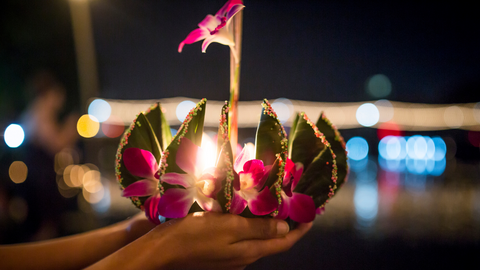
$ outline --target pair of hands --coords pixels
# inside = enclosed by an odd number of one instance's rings
[[[154,269],[242,269],[262,257],[286,251],[292,247],[311,227],[313,223],[301,224],[295,229],[290,232],[286,221],[269,218],[245,218],[237,215],[208,212],[198,212],[181,219],[172,220],[157,226],[147,233],[106,258],[91,266],[91,269],[121,268]],[[151,226],[147,220],[137,217],[132,219],[128,228],[130,238],[135,238]]]

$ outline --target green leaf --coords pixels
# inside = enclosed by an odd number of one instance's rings
[[[325,149],[325,145],[315,132],[314,125],[308,118],[304,113],[300,113],[299,115],[291,145],[291,151],[290,158],[294,163],[299,162],[303,164],[306,171],[311,163],[319,154],[319,153]]]
[[[140,113],[124,134],[120,142],[116,157],[116,177],[122,187],[124,188],[141,179],[141,178],[133,175],[128,171],[123,162],[123,154],[126,149],[131,148],[140,148],[149,151],[154,155],[157,162],[158,163],[161,157],[161,151],[160,146],[150,123],[143,113]],[[135,205],[139,206],[143,203],[143,199],[139,203],[137,198],[131,198]]]
[[[265,99],[262,105],[263,107],[261,116],[256,135],[256,159],[261,159],[264,163],[264,165],[272,165],[277,158],[277,154],[280,154],[281,159],[285,161],[288,149],[288,143],[285,131],[268,101]]]
[[[159,143],[162,150],[166,149],[172,140],[172,134],[170,128],[170,126],[167,121],[161,107],[160,103],[157,103],[150,107],[150,108],[145,114],[147,118],[150,123]]]
[[[339,131],[336,128],[325,115],[323,112],[322,112],[316,124],[317,128],[323,133],[327,140],[331,145],[331,147],[336,157],[335,156],[337,167],[337,188],[340,188],[346,180],[348,173],[348,169],[347,156],[345,148],[345,142]]]
[[[204,125],[204,121],[206,105],[206,99],[202,99],[189,113],[176,134],[172,141],[167,148],[166,151],[168,154],[166,161],[168,165],[165,170],[165,173],[173,172],[180,173],[186,173],[180,169],[176,163],[176,155],[182,138],[187,138],[189,139],[198,146],[201,146],[202,137]]]
[[[295,133],[298,122],[300,118],[300,114],[297,113],[290,129],[290,132],[288,138],[288,153],[290,157],[291,155],[292,148],[294,137],[295,139]]]
[[[319,154],[311,163],[307,170],[303,173],[301,178],[294,191],[308,195],[312,197],[315,203],[316,208],[317,208],[325,204],[328,199],[332,195],[334,184],[332,180],[333,172],[333,159],[331,151],[327,148],[324,148]]]

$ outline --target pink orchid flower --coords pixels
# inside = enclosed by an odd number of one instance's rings
[[[204,169],[200,158],[202,149],[187,138],[183,138],[178,149],[176,157],[176,164],[187,174],[175,173],[166,173],[159,178],[163,182],[174,185],[180,185],[185,188],[173,188],[167,189],[161,198],[158,204],[159,214],[167,218],[180,218],[185,217],[188,213],[190,208],[195,201],[203,210],[221,212],[220,204],[216,200],[216,195],[221,188],[220,178],[219,173],[213,168]]]
[[[181,52],[185,44],[191,44],[198,41],[204,40],[201,51],[205,53],[207,48],[213,41],[222,44],[227,45],[231,48],[235,56],[235,51],[233,47],[235,45],[233,35],[229,29],[231,20],[238,12],[244,8],[243,2],[240,0],[229,0],[214,16],[209,14],[208,16],[197,25],[200,27],[192,31],[180,44],[177,51]]]
[[[159,183],[157,172],[159,167],[154,156],[151,152],[137,148],[127,148],[123,154],[123,160],[127,169],[131,174],[145,179],[140,180],[133,183],[126,187],[123,191],[122,197],[139,197],[150,196],[144,203],[145,213],[149,220],[156,224],[160,224],[157,205],[160,198],[160,194],[158,186],[158,181]]]
[[[304,194],[293,192],[303,172],[303,164],[299,163],[295,164],[288,158],[285,167],[285,175],[281,191],[282,203],[279,205],[277,219],[285,219],[288,217],[297,222],[306,223],[313,221],[315,217],[316,211],[315,205],[313,199],[309,196]]]
[[[269,188],[264,185],[270,170],[270,166],[265,167],[262,160],[253,159],[253,155],[246,146],[235,160],[234,168],[239,177],[234,180],[234,189],[231,208],[230,211],[234,214],[239,214],[243,212],[247,206],[254,215],[267,215],[274,211],[278,205],[278,201],[270,192]]]

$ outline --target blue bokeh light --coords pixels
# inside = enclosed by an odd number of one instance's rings
[[[411,137],[403,137],[387,136],[383,138],[380,141],[378,145],[379,154],[378,161],[382,169],[393,172],[402,172],[406,171],[411,174],[420,175],[426,175],[439,176],[444,172],[446,163],[445,157],[446,151],[446,145],[443,139],[439,137],[430,138],[426,136],[415,135]]]
[[[369,151],[369,147],[367,142],[364,138],[360,137],[351,137],[353,138],[349,139],[346,145],[346,149],[348,153],[348,158],[352,159],[353,160],[361,160],[367,157]]]
[[[439,161],[445,158],[447,150],[446,144],[442,138],[438,137],[433,137],[432,140],[434,144],[435,150],[433,157],[433,158],[435,161]]]

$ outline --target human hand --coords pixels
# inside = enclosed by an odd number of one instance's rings
[[[182,219],[172,220],[155,228],[148,236],[152,250],[159,250],[157,257],[161,265],[167,269],[241,269],[263,257],[289,250],[311,227],[313,223],[301,224],[296,229],[289,232],[287,222],[270,218],[246,218],[235,215],[210,212],[197,212]]]
[[[213,269],[242,269],[262,257],[286,251],[292,247],[311,227],[313,223],[300,224],[296,229],[289,231],[286,221],[269,218],[245,218],[237,215],[208,212],[198,212],[181,219],[171,220],[156,227],[146,234],[113,254],[91,266],[89,269]]]

